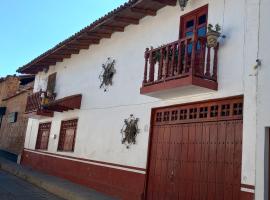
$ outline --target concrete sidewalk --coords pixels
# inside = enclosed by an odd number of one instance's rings
[[[57,177],[52,176],[44,174],[22,166],[2,158],[0,158],[0,169],[1,169],[29,182],[30,183],[43,189],[64,199],[71,200],[116,200],[116,198],[110,197],[88,188]]]

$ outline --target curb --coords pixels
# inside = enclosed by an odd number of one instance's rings
[[[94,190],[71,182],[60,178],[40,173],[29,168],[23,167],[21,166],[1,158],[0,159],[0,169],[10,173],[30,183],[51,193],[61,198],[68,200],[116,200],[115,198],[107,196],[98,192]]]

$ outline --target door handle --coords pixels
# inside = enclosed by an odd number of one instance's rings
[[[170,177],[171,182],[172,181],[174,177],[174,171],[172,170]]]

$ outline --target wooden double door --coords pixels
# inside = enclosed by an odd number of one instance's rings
[[[154,111],[150,150],[149,156],[147,186],[146,196],[147,200],[240,200],[242,142],[242,125],[243,105],[241,96],[236,98],[195,104],[158,109]]]

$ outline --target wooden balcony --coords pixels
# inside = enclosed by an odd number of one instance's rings
[[[178,95],[182,92],[186,91],[187,88],[191,88],[191,90],[195,91],[195,89],[217,90],[218,86],[217,78],[218,62],[218,54],[219,44],[214,48],[207,47],[206,38],[202,37],[195,39],[192,37],[187,37],[155,49],[146,49],[145,54],[145,66],[143,83],[140,92],[146,95],[156,97],[161,97],[165,93],[169,92],[173,95]]]
[[[37,118],[48,117],[52,117],[54,116],[54,112],[62,112],[76,109],[80,109],[81,105],[81,103],[82,95],[80,94],[70,96],[60,99],[55,100],[55,98],[53,97],[49,97],[47,96],[47,92],[44,92],[40,91],[28,96],[25,113],[31,116],[28,117]]]

